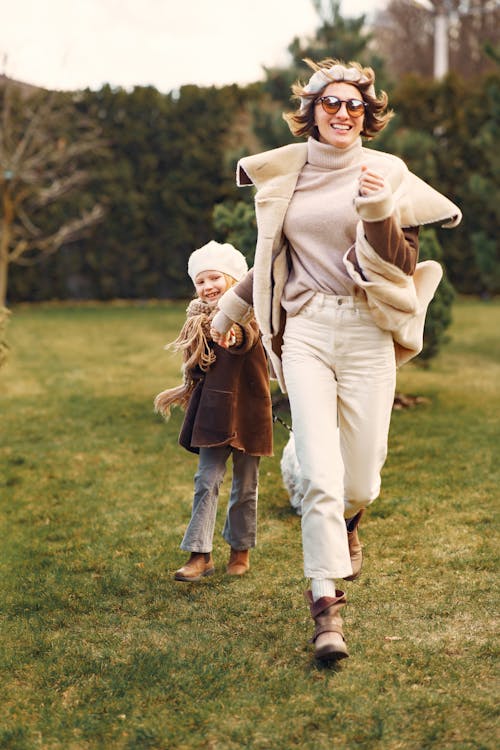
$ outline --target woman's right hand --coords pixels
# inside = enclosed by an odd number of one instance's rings
[[[231,329],[234,321],[233,321],[223,312],[219,310],[215,315],[212,321],[210,329],[210,335],[213,341],[221,346],[226,348],[230,345]]]
[[[210,329],[210,335],[213,341],[223,348],[229,348],[231,341],[231,333],[234,339],[234,334],[231,329],[225,333],[220,332],[212,326]]]

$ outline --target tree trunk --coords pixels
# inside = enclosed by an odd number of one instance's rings
[[[3,216],[2,229],[0,237],[0,309],[6,306],[7,296],[7,288],[9,264],[9,245],[14,209],[8,187],[4,187],[3,194]]]
[[[448,72],[448,25],[449,21],[448,16],[443,9],[436,14],[434,25],[434,78],[441,81]]]
[[[0,238],[0,309],[6,306],[7,285],[8,273],[8,260],[6,250],[4,247],[4,236],[7,234],[4,229]]]

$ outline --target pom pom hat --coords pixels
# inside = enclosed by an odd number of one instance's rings
[[[212,270],[226,274],[238,281],[244,276],[248,269],[247,263],[242,253],[228,243],[222,244],[212,240],[191,254],[188,261],[188,273],[194,284],[197,275],[202,272]]]

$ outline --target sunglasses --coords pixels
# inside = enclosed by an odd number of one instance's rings
[[[342,104],[345,104],[348,114],[356,118],[361,116],[365,113],[366,103],[359,99],[354,98],[346,100],[342,100],[334,96],[323,96],[316,100],[315,104],[321,103],[323,110],[330,115],[338,113]]]

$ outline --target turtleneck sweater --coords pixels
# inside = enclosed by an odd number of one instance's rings
[[[354,199],[358,194],[358,180],[363,162],[362,142],[360,137],[348,148],[342,149],[308,138],[308,158],[299,176],[295,191],[287,211],[283,228],[290,247],[291,268],[282,299],[282,306],[293,316],[317,292],[336,295],[356,295],[356,286],[349,276],[342,259],[348,249],[354,246],[357,225],[360,220],[355,208]]]

